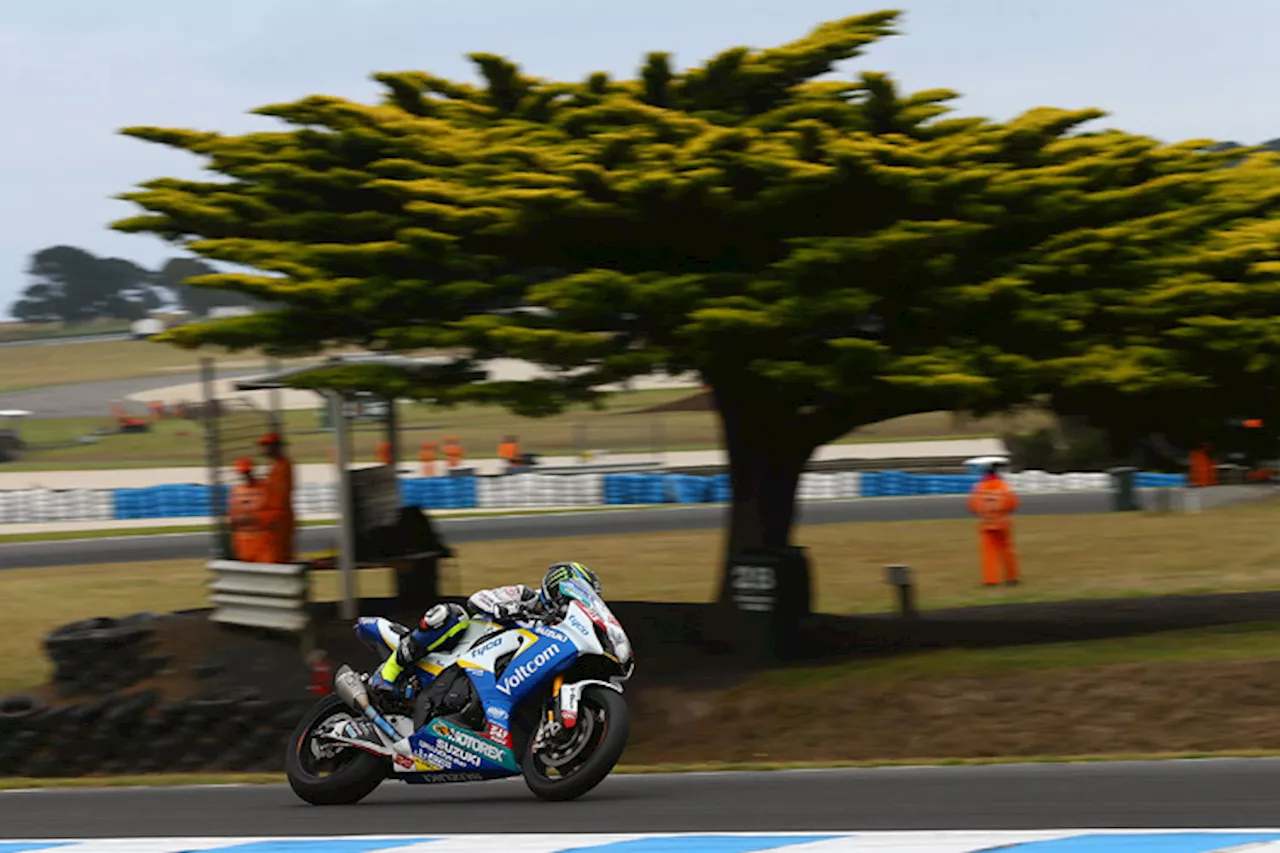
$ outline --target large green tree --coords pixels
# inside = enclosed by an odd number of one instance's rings
[[[1280,425],[1280,219],[1274,215],[1280,203],[1280,182],[1274,153],[1231,164],[1233,168],[1213,174],[1212,191],[1196,205],[1155,221],[1139,220],[1114,226],[1097,245],[1111,245],[1110,260],[1093,274],[1096,286],[1088,292],[1088,330],[1055,361],[1049,404],[1058,411],[1107,430],[1117,461],[1176,463],[1189,449],[1207,440],[1226,450],[1247,437],[1238,429],[1241,418],[1257,418]]]
[[[216,268],[199,258],[177,257],[168,259],[154,275],[154,283],[169,292],[174,302],[183,309],[199,316],[206,316],[216,307],[261,307],[257,301],[243,294],[232,291],[202,287],[194,287],[186,283],[189,279],[216,274]]]
[[[260,273],[204,276],[192,283],[249,294],[284,306],[270,314],[179,329],[170,338],[181,345],[260,346],[288,354],[339,342],[390,350],[463,346],[478,360],[496,356],[530,359],[556,371],[555,378],[533,383],[464,384],[465,369],[393,388],[439,400],[486,399],[535,415],[586,398],[601,384],[656,371],[697,373],[712,390],[730,460],[733,490],[730,547],[789,544],[798,477],[814,449],[864,424],[920,411],[1003,408],[1087,374],[1080,386],[1129,391],[1138,370],[1146,389],[1186,385],[1186,364],[1159,355],[1186,335],[1177,317],[1200,307],[1159,296],[1173,256],[1199,253],[1205,233],[1269,211],[1268,197],[1238,191],[1240,151],[1206,152],[1209,140],[1172,145],[1114,130],[1085,130],[1099,111],[1037,108],[1006,123],[947,116],[951,91],[901,92],[884,73],[836,80],[827,74],[893,30],[897,13],[884,12],[827,23],[798,41],[765,51],[737,47],[683,72],[664,54],[650,54],[637,79],[555,82],[532,78],[501,57],[475,54],[481,86],[416,72],[379,74],[387,97],[375,106],[320,95],[256,110],[286,123],[282,131],[236,135],[136,126],[125,134],[203,155],[220,181],[156,180],[127,195],[146,212],[115,227],[162,235],[205,257],[252,267]],[[1274,188],[1276,169],[1269,161],[1256,163],[1252,178]],[[1157,341],[1140,333],[1155,317],[1170,331]]]
[[[133,320],[160,306],[161,300],[151,287],[150,273],[133,262],[118,258],[102,257],[74,246],[53,246],[32,254],[28,271],[33,280],[10,309],[15,318],[28,322],[60,322],[71,324],[102,318]]]

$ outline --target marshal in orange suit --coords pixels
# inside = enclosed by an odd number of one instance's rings
[[[244,562],[266,562],[270,556],[270,545],[267,533],[262,529],[260,516],[265,498],[265,491],[262,481],[255,476],[253,461],[247,458],[239,458],[234,465],[242,480],[231,488],[229,497],[228,514],[231,531],[231,546],[234,559]]]
[[[295,522],[293,504],[294,479],[292,462],[285,453],[283,440],[278,433],[270,433],[258,441],[265,455],[271,462],[270,470],[264,480],[264,498],[261,518],[269,540],[269,558],[262,561],[279,564],[291,563],[294,559]]]
[[[979,518],[979,543],[983,584],[991,587],[1000,583],[1002,567],[1004,583],[1014,586],[1020,582],[1018,559],[1012,540],[1012,522],[1010,516],[1019,508],[1020,502],[1016,494],[1005,480],[1001,479],[1000,472],[1006,465],[1002,462],[993,462],[982,479],[971,491],[968,501],[968,510]]]

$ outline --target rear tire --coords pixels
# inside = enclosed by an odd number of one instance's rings
[[[332,758],[319,758],[313,748],[313,731],[323,723],[339,715],[356,716],[335,694],[324,698],[299,722],[290,738],[285,758],[285,768],[291,788],[302,800],[313,805],[341,805],[354,804],[368,795],[386,778],[389,768],[386,760],[354,747],[340,748]]]
[[[535,795],[546,801],[565,801],[575,799],[589,792],[607,777],[625,750],[629,736],[629,712],[625,701],[619,693],[606,687],[591,685],[584,690],[581,699],[578,727],[583,726],[589,712],[595,715],[594,723],[595,729],[579,754],[567,766],[573,766],[579,757],[585,756],[568,775],[548,776],[549,767],[532,748],[535,738],[532,734],[525,749],[522,771],[526,784]]]

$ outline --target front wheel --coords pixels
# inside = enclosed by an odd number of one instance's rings
[[[354,713],[336,695],[329,695],[319,702],[298,724],[290,740],[285,763],[286,772],[292,790],[305,802],[315,805],[343,805],[356,803],[374,790],[387,775],[388,767],[386,760],[357,748],[322,742],[315,737],[317,730],[334,727],[342,718],[354,719]]]
[[[529,788],[539,798],[550,801],[565,801],[580,797],[598,785],[611,771],[623,753],[629,736],[629,712],[623,697],[614,690],[593,685],[583,690],[577,724],[534,749],[538,737],[530,737],[522,765],[522,773]]]

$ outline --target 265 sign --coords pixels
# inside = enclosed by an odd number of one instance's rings
[[[731,567],[731,587],[736,605],[743,610],[762,612],[768,612],[774,609],[777,584],[776,570],[770,566],[739,564]]]

